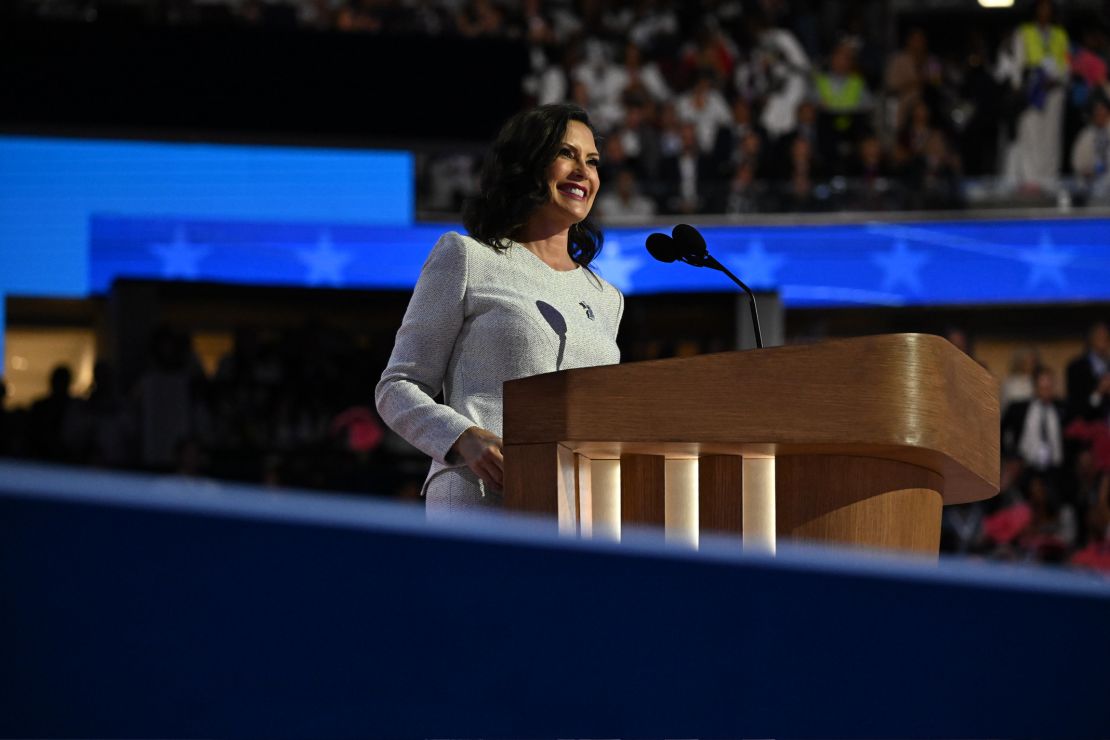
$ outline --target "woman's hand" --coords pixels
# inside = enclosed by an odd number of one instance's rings
[[[451,453],[461,458],[468,468],[483,481],[497,491],[501,491],[503,482],[503,468],[502,439],[490,432],[474,425],[466,430],[452,446]]]

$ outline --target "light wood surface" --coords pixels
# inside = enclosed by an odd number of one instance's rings
[[[589,536],[604,539],[619,540],[621,535],[621,511],[620,460],[586,460],[590,470],[592,513],[592,521]]]
[[[943,500],[947,505],[984,499],[997,493],[999,476],[998,394],[994,378],[984,369],[939,336],[899,333],[814,344],[570,370],[505,383],[504,437],[509,445],[557,441],[590,458],[651,454],[690,458],[708,454],[772,454],[780,459],[792,455],[855,455],[897,460],[937,472],[945,481]]]
[[[787,456],[778,460],[776,467],[776,510],[778,535],[790,539],[937,554],[939,546],[943,481],[939,475],[926,469],[897,461],[860,457],[834,456]]]
[[[696,550],[699,540],[699,506],[698,461],[685,459],[668,459],[665,463],[665,503],[666,507],[665,528],[666,541],[693,546]]]
[[[744,493],[742,502],[744,527],[743,534],[743,547],[745,551],[776,552],[776,462],[774,458],[764,457],[744,457],[743,462],[743,485]]]

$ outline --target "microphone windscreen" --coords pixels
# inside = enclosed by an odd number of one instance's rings
[[[702,235],[694,227],[687,224],[678,224],[673,228],[672,233],[673,238],[676,245],[676,251],[677,255],[685,256],[692,255],[704,255],[707,251],[706,243]]]
[[[672,262],[676,260],[678,256],[678,251],[674,240],[670,237],[661,233],[653,233],[647,238],[646,247],[650,254],[656,259],[663,262]]]

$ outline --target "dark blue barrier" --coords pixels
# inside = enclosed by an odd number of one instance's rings
[[[999,736],[1107,736],[1110,732],[1106,669],[1110,662],[1110,585],[1072,573],[954,563],[930,564],[855,554],[783,548],[776,558],[744,556],[728,543],[706,542],[699,553],[666,548],[655,537],[630,535],[622,545],[559,539],[547,527],[503,517],[476,518],[450,527],[426,524],[418,508],[309,494],[273,494],[260,489],[0,463],[0,736],[442,737]]]

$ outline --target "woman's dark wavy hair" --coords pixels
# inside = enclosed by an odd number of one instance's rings
[[[480,194],[466,203],[463,214],[464,225],[471,236],[497,249],[506,249],[534,211],[550,200],[546,171],[561,149],[565,132],[570,121],[578,121],[586,125],[597,136],[584,108],[568,103],[539,106],[516,114],[503,126],[485,158],[480,177]],[[576,264],[587,266],[599,253],[603,243],[603,234],[588,218],[570,227],[568,238],[568,254]]]

